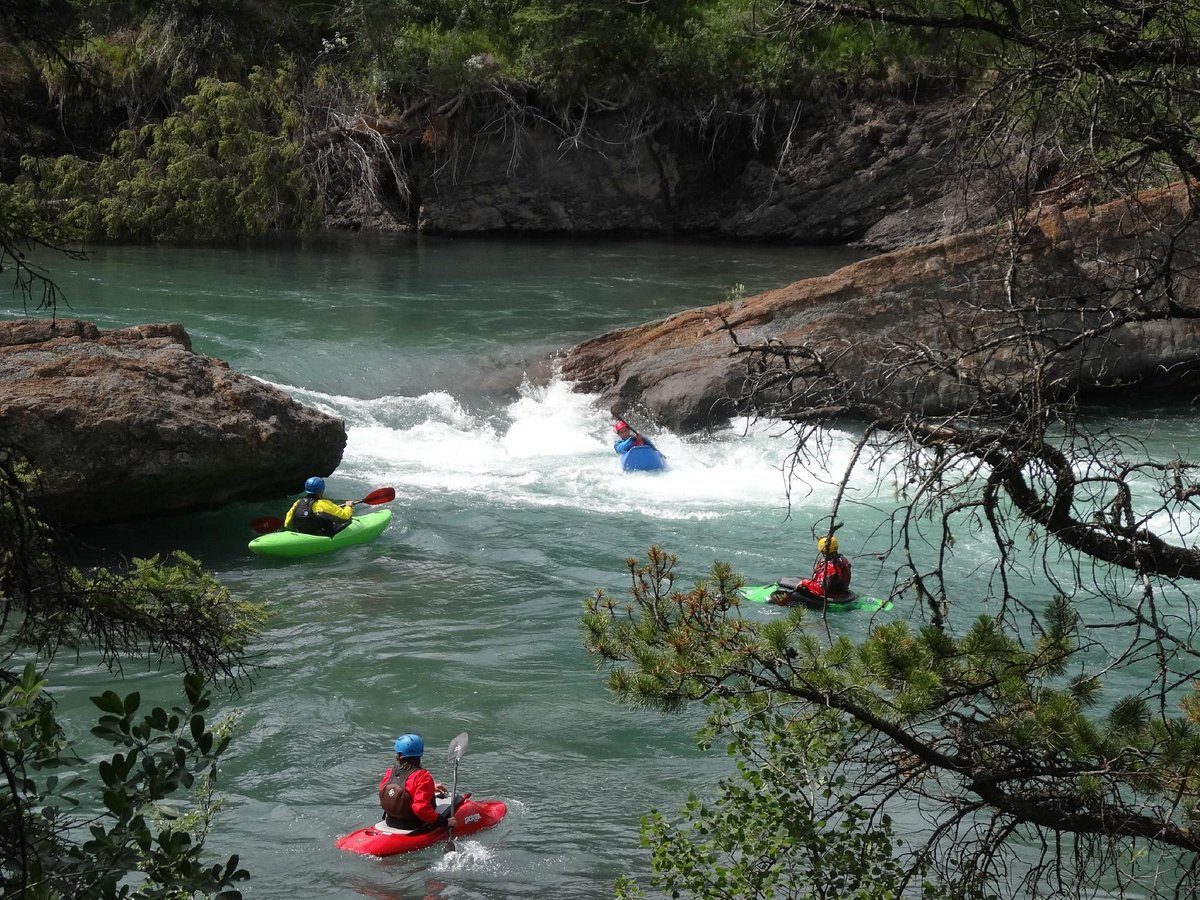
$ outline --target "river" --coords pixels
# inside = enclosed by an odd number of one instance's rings
[[[613,451],[610,414],[551,376],[541,362],[587,337],[725,298],[739,284],[749,294],[829,271],[858,257],[853,251],[683,242],[474,240],[355,235],[247,249],[105,248],[83,261],[50,261],[71,307],[59,311],[110,328],[148,322],[181,322],[196,348],[345,420],[350,434],[342,466],[328,480],[330,498],[355,498],[385,484],[396,488],[393,524],[377,542],[332,555],[286,563],[255,557],[246,550],[252,518],[283,514],[289,499],[87,533],[87,552],[97,559],[185,550],[200,558],[234,593],[269,605],[253,689],[219,700],[219,711],[238,714],[237,736],[218,783],[225,802],[208,845],[215,854],[237,852],[253,877],[244,890],[252,898],[602,898],[621,874],[645,875],[649,856],[638,844],[639,817],[653,807],[674,812],[692,790],[709,793],[731,764],[721,749],[703,754],[692,743],[698,712],[669,717],[616,706],[580,640],[582,600],[599,586],[620,594],[626,587],[625,560],[655,543],[680,555],[684,577],[700,577],[715,560],[729,561],[754,584],[811,567],[810,522],[824,511],[833,491],[817,473],[786,490],[784,471],[791,443],[778,423],[740,421],[705,435],[677,436],[635,419],[669,457],[662,474],[622,474]],[[498,828],[461,840],[459,854],[431,850],[380,861],[334,850],[336,837],[377,818],[376,783],[392,758],[391,741],[405,730],[422,734],[434,777],[449,781],[446,746],[461,731],[471,736],[459,769],[460,788],[508,802],[510,813]],[[840,540],[855,562],[855,587],[868,594],[887,591],[891,570],[864,550],[873,524],[847,513]],[[83,723],[88,695],[112,680],[87,657],[56,668],[54,684],[68,718]],[[127,667],[125,688],[167,702],[177,681]],[[840,617],[838,627],[861,636],[870,620],[867,614]],[[1191,423],[1168,431],[1161,441],[1191,440]],[[765,619],[779,610],[754,608],[746,614]],[[900,604],[888,616],[917,617]]]

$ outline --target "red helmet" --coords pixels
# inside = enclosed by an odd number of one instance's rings
[[[625,429],[629,429],[630,427],[625,421],[621,420],[617,420],[613,427],[615,432],[619,432]]]

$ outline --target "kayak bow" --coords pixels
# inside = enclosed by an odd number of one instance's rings
[[[626,471],[653,471],[665,468],[665,458],[656,448],[648,444],[634,446],[620,454],[622,468]]]

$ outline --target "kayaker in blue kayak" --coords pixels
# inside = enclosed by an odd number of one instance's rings
[[[650,441],[635,431],[623,420],[617,420],[613,427],[619,439],[614,444],[614,450],[618,453],[626,453],[635,446],[654,446]]]
[[[330,537],[338,533],[349,524],[353,516],[353,501],[345,501],[341,506],[324,498],[325,484],[324,479],[318,476],[312,476],[305,481],[304,488],[305,494],[291,506],[284,519],[284,528],[301,533]]]
[[[838,542],[836,537],[826,535],[817,541],[818,558],[815,564],[811,577],[804,579],[796,586],[795,591],[804,595],[800,600],[810,598],[819,603],[834,602],[850,593],[851,563],[849,559],[838,552]],[[785,591],[779,591],[771,596],[771,601],[783,605],[789,605],[795,599]]]
[[[415,833],[421,833],[444,827],[452,828],[457,824],[450,807],[440,814],[436,809],[436,797],[448,794],[446,785],[435,781],[430,773],[420,765],[425,745],[417,734],[407,733],[399,736],[395,742],[396,762],[385,774],[379,785],[379,798],[386,826]]]

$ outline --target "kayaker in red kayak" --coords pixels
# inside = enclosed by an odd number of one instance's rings
[[[324,479],[318,476],[312,476],[306,480],[304,487],[305,494],[292,505],[284,518],[284,528],[295,532],[330,537],[342,530],[349,524],[353,516],[353,501],[345,501],[341,506],[323,498],[325,484]]]
[[[396,762],[385,774],[379,785],[379,800],[384,813],[384,821],[387,826],[417,834],[445,827],[454,828],[458,823],[453,816],[453,805],[440,815],[436,808],[436,797],[448,793],[446,785],[435,781],[430,773],[420,765],[425,746],[419,735],[408,733],[399,736],[395,742]]]

